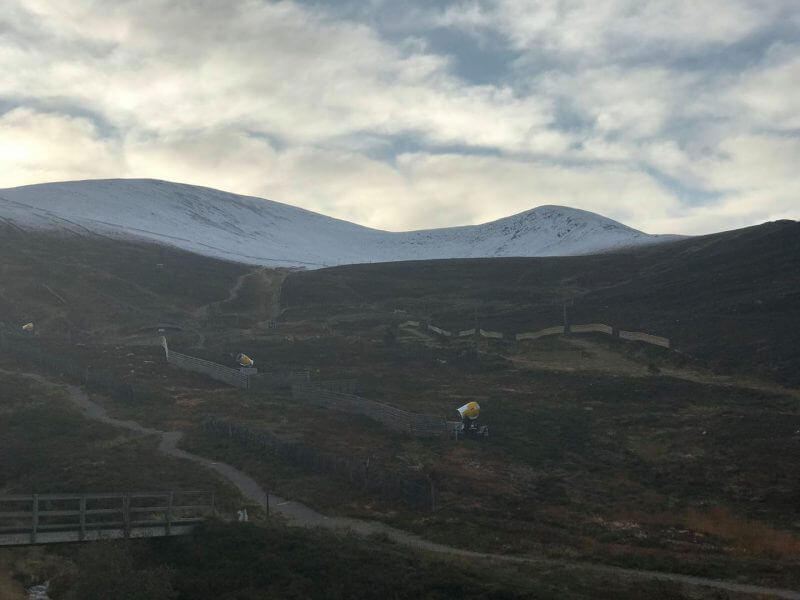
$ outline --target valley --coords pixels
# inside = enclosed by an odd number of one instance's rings
[[[2,369],[41,373],[60,380],[46,358],[69,360],[133,388],[127,399],[89,390],[89,396],[115,418],[132,420],[154,429],[184,431],[183,450],[237,466],[270,492],[305,504],[331,516],[380,521],[433,542],[471,551],[646,569],[796,589],[800,531],[795,508],[799,492],[800,447],[796,341],[798,224],[785,222],[658,246],[588,257],[453,260],[361,265],[309,271],[244,266],[141,242],[8,229],[0,236],[3,322]],[[358,396],[454,421],[456,407],[469,400],[479,400],[490,439],[411,438],[363,417],[301,404],[284,384],[246,392],[167,365],[159,341],[162,334],[177,351],[231,366],[238,351],[253,357],[260,372],[309,367],[312,380],[355,380]],[[18,471],[6,465],[3,492],[14,493],[48,485],[97,488],[99,479],[124,489],[149,485],[142,477],[217,488],[229,512],[239,500],[228,484],[198,467],[178,469],[154,453],[154,440],[118,438],[119,433],[78,431],[75,418],[41,434],[57,454],[79,453],[88,464],[101,460],[116,472],[111,478],[101,470],[85,481],[42,454]],[[428,477],[436,483],[435,512],[354,487],[334,474],[308,471],[268,453],[207,435],[202,426],[210,417],[261,429],[331,454],[369,462],[391,473]],[[672,350],[594,333],[517,341],[509,334],[563,324],[565,306],[571,323],[596,322],[669,337]],[[409,320],[457,330],[475,326],[505,333],[504,339],[447,339]],[[7,430],[4,438],[17,445],[41,408],[21,403],[3,405],[23,429]],[[5,373],[4,382],[21,399],[54,394]],[[528,585],[545,585],[547,568],[521,567]],[[22,338],[17,327],[34,321],[37,335]],[[632,589],[615,589],[616,597],[637,597]],[[40,362],[14,347],[35,349]],[[31,453],[12,444],[8,455]],[[684,597],[677,588],[662,597]],[[602,575],[582,572],[583,582]]]

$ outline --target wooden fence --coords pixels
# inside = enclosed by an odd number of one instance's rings
[[[245,426],[220,420],[209,420],[204,423],[204,432],[217,437],[232,439],[251,450],[259,452],[269,452],[307,471],[330,474],[348,483],[354,488],[374,492],[389,498],[398,499],[406,503],[411,507],[433,507],[434,495],[433,483],[421,476],[417,477],[406,476],[379,468],[367,459],[331,454],[294,440],[282,440],[269,431],[252,429]]]
[[[502,332],[492,331],[481,329],[479,329],[478,332],[480,336],[486,338],[499,339],[503,339],[504,335]]]
[[[161,344],[165,352],[165,356],[168,363],[182,369],[204,374],[214,379],[241,389],[254,390],[273,387],[289,387],[296,382],[306,382],[310,380],[310,369],[291,369],[260,372],[254,369],[235,369],[207,360],[179,353],[169,349],[166,338],[162,337]]]
[[[450,337],[452,336],[452,332],[443,329],[433,325],[428,324],[430,325],[427,326],[428,330],[432,331],[435,333],[446,336],[446,337]]]
[[[167,491],[159,492],[104,493],[100,494],[44,494],[0,496],[0,546],[42,544],[87,541],[106,539],[177,536],[190,533],[195,526],[212,515],[214,511],[214,493],[206,491]]]
[[[310,368],[303,369],[293,369],[266,371],[260,371],[256,374],[248,376],[248,390],[257,390],[275,388],[290,388],[293,383],[310,381]]]
[[[362,415],[379,422],[391,429],[416,436],[425,437],[443,435],[447,431],[444,418],[406,411],[383,403],[370,400],[351,394],[332,391],[314,383],[305,383],[292,385],[292,396],[310,404],[354,414]]]
[[[672,346],[668,338],[640,332],[634,332],[622,330],[615,330],[611,325],[596,323],[587,324],[573,324],[566,327],[562,325],[554,326],[531,332],[525,332],[507,335],[502,332],[485,330],[481,328],[473,328],[460,331],[456,330],[455,337],[462,338],[478,335],[484,338],[497,339],[514,339],[518,341],[535,340],[546,336],[555,335],[587,333],[602,333],[631,341],[639,341],[668,348]],[[417,321],[407,321],[400,326],[411,326],[415,323],[419,326],[425,327],[429,331],[447,337],[453,337],[453,333],[430,323],[424,324]]]
[[[570,333],[603,333],[609,335],[613,335],[613,328],[609,325],[597,323],[593,323],[589,324],[574,324],[570,325]]]
[[[551,335],[559,335],[564,334],[565,330],[564,326],[555,326],[547,328],[534,332],[519,333],[515,335],[516,340],[520,341],[523,340],[532,340]]]
[[[358,381],[355,379],[344,379],[340,380],[330,380],[314,381],[315,386],[330,392],[349,394],[354,394],[358,385]]]
[[[636,332],[619,330],[619,338],[634,341],[639,341],[668,348],[670,347],[670,340],[664,337],[656,336],[642,332]]]
[[[214,362],[180,353],[169,349],[166,337],[161,337],[161,344],[165,352],[165,357],[168,363],[182,369],[204,374],[214,379],[242,389],[248,389],[248,376],[244,374],[239,370],[224,366]]]
[[[244,389],[248,389],[248,376],[235,369],[230,368],[207,360],[182,354],[174,351],[169,351],[167,358],[167,362],[172,365],[182,369],[204,374],[214,379],[238,388]]]

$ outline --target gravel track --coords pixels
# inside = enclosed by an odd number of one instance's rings
[[[138,434],[160,436],[159,451],[168,456],[193,461],[216,472],[233,484],[248,501],[263,507],[268,507],[271,514],[277,514],[285,518],[290,526],[317,527],[334,530],[348,530],[363,536],[379,534],[387,537],[397,543],[427,551],[468,558],[561,567],[594,572],[635,579],[666,581],[685,585],[711,588],[730,592],[793,600],[800,600],[800,592],[673,573],[623,568],[599,564],[524,556],[514,556],[475,552],[432,542],[380,522],[340,517],[328,517],[303,504],[269,494],[251,477],[232,466],[181,450],[177,446],[183,434],[178,431],[166,432],[143,426],[133,421],[116,419],[108,416],[104,408],[90,400],[85,392],[77,386],[56,383],[40,375],[32,373],[18,373],[0,370],[4,374],[24,376],[47,386],[60,387],[67,392],[69,401],[88,418],[116,427],[123,428]]]

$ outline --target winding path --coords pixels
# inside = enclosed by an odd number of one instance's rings
[[[223,300],[218,302],[220,304],[227,302],[231,302],[237,299],[240,291],[244,284],[245,280],[257,271],[250,271],[238,276],[233,286],[229,289],[227,297]]]
[[[143,426],[133,421],[116,419],[108,416],[104,408],[90,400],[82,389],[73,385],[55,383],[38,374],[13,372],[0,369],[0,373],[21,376],[32,379],[43,385],[63,388],[67,392],[69,401],[91,419],[140,434],[161,436],[159,451],[168,456],[193,461],[215,471],[235,485],[244,497],[255,504],[269,508],[270,514],[280,514],[291,526],[318,527],[335,530],[349,530],[363,536],[382,534],[397,543],[423,550],[455,556],[548,566],[565,567],[637,579],[657,580],[693,586],[705,587],[738,593],[749,594],[792,600],[800,600],[800,592],[664,572],[632,569],[582,562],[531,557],[501,555],[470,551],[432,542],[380,522],[340,517],[328,517],[301,503],[284,499],[268,493],[252,478],[230,465],[205,458],[177,448],[183,432],[175,431],[167,432]]]
[[[237,277],[233,284],[228,290],[226,298],[221,300],[217,300],[197,308],[192,312],[192,316],[196,318],[206,317],[208,315],[210,307],[220,305],[227,302],[231,302],[237,299],[246,279],[259,270],[255,270],[251,270],[241,274]]]

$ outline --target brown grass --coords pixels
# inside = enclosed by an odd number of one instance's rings
[[[19,583],[13,579],[12,574],[4,570],[0,570],[0,600],[24,600],[26,597],[25,591]]]
[[[765,523],[739,516],[734,513],[726,507],[716,507],[708,511],[689,510],[686,519],[686,525],[694,530],[717,536],[730,542],[733,546],[735,551],[742,554],[765,555],[780,558],[797,558],[800,554],[800,537],[788,532],[779,531]]]

